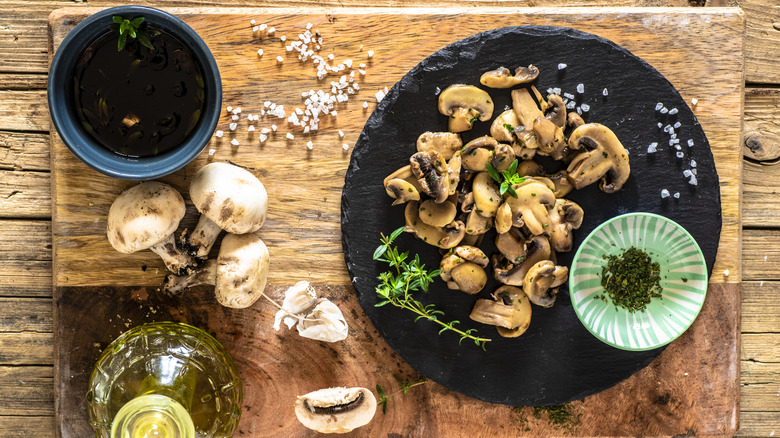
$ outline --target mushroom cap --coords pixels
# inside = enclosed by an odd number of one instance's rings
[[[568,267],[556,266],[551,260],[543,260],[533,265],[527,272],[523,282],[523,290],[531,302],[542,307],[550,307],[554,304],[558,290],[557,287],[566,281],[568,274]]]
[[[483,289],[487,282],[487,275],[483,267],[474,262],[466,261],[455,266],[450,273],[451,279],[448,283],[448,287],[459,290],[472,295],[479,293]],[[455,287],[450,283],[454,283]]]
[[[504,260],[503,266],[499,261],[500,257],[497,255],[493,255],[494,273],[494,277],[500,282],[507,285],[522,286],[528,272],[535,264],[541,261],[550,259],[553,254],[548,239],[543,236],[534,236],[525,242],[525,252],[523,256],[520,256],[520,260],[514,262],[512,261]]]
[[[490,136],[498,141],[505,142],[512,142],[515,138],[513,133],[516,128],[521,125],[513,109],[508,109],[495,118],[491,125],[490,132]]]
[[[337,387],[317,390],[304,395],[297,398],[294,409],[298,420],[307,428],[323,433],[347,433],[370,422],[375,414],[377,403],[373,394],[369,389],[357,387],[353,388]]]
[[[527,298],[520,288],[509,286],[502,286],[492,294],[492,300],[482,299],[477,300],[469,316],[472,320],[505,329],[498,332],[505,337],[516,337],[524,333],[530,324],[532,310]]]
[[[449,168],[447,163],[439,152],[434,150],[425,152],[417,152],[410,157],[410,166],[411,170],[418,180],[423,192],[432,197],[438,203],[444,202],[449,195]]]
[[[515,70],[515,74],[511,76],[509,68],[504,67],[500,67],[494,70],[486,72],[480,77],[480,83],[491,88],[510,88],[516,85],[531,82],[537,78],[539,74],[539,69],[532,65],[526,67],[519,67]]]
[[[528,178],[522,183],[512,185],[517,194],[518,198],[508,197],[506,200],[511,209],[513,218],[520,215],[524,224],[533,235],[541,235],[550,224],[549,214],[547,206],[553,207],[555,201],[555,197],[553,192],[546,183],[538,179],[532,178]]]
[[[266,286],[270,263],[270,256],[267,248],[263,241],[254,234],[227,234],[221,244],[217,260],[217,275],[215,293],[217,300],[221,305],[232,308],[245,308],[251,306],[262,294]]]
[[[437,227],[426,224],[419,218],[419,203],[416,201],[411,201],[406,204],[405,211],[405,223],[407,232],[413,232],[417,238],[429,244],[445,249],[453,248],[459,244],[465,234],[465,229],[464,224],[460,221],[456,220],[452,222],[444,227]]]
[[[172,187],[166,184],[154,181],[139,183],[125,191],[116,198],[110,208],[107,221],[107,236],[110,243],[117,251],[127,254],[146,249],[157,244],[175,232],[186,211],[185,203],[180,193]]]
[[[267,214],[267,193],[263,184],[250,172],[240,167],[222,162],[214,162],[204,166],[196,173],[190,185],[190,196],[197,209],[210,220],[229,233],[242,234],[255,232],[263,225]]]
[[[448,87],[440,93],[438,101],[438,108],[441,114],[451,116],[457,108],[473,109],[478,112],[480,121],[488,121],[492,116],[494,105],[492,99],[486,91],[471,85],[455,84]]]
[[[463,142],[459,134],[451,132],[432,132],[428,131],[420,135],[417,140],[416,144],[418,152],[425,152],[433,150],[439,152],[445,160],[451,159],[455,152],[461,149],[463,145]]]
[[[596,123],[589,123],[577,127],[571,134],[569,141],[569,148],[575,150],[582,151],[574,157],[567,169],[569,179],[576,189],[580,189],[600,179],[599,188],[606,193],[613,193],[619,190],[627,180],[630,173],[630,169],[628,153],[614,133],[606,126]]]
[[[419,214],[420,219],[426,224],[437,227],[443,227],[451,223],[455,219],[457,212],[457,208],[454,203],[447,201],[441,203],[437,203],[430,199],[420,202]]]
[[[480,172],[473,178],[472,189],[476,212],[484,217],[491,217],[495,216],[497,211],[503,200],[498,187],[488,172]]]
[[[545,117],[560,128],[564,128],[566,126],[567,118],[567,112],[565,104],[560,96],[556,94],[550,94],[547,99],[548,107],[548,111],[546,111]]]

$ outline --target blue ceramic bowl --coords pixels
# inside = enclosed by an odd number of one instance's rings
[[[104,10],[89,17],[75,27],[65,38],[57,50],[51,64],[48,80],[48,104],[54,126],[67,147],[78,158],[88,166],[106,175],[127,180],[150,180],[172,173],[186,165],[201,153],[209,141],[217,125],[221,111],[222,97],[221,79],[215,59],[205,43],[196,32],[181,20],[172,15],[157,9],[139,6],[121,6]],[[196,130],[180,145],[168,152],[152,157],[137,158],[124,156],[114,153],[103,146],[82,128],[77,115],[74,94],[72,89],[73,77],[77,62],[86,48],[109,29],[114,15],[129,17],[144,16],[147,23],[171,33],[188,46],[202,67],[205,84],[205,100],[200,122]]]

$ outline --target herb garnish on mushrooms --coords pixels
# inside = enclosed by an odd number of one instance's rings
[[[389,271],[382,272],[378,278],[381,282],[376,288],[377,295],[383,300],[374,305],[379,307],[389,304],[400,308],[409,310],[418,315],[415,322],[421,319],[426,319],[441,326],[439,334],[448,331],[452,331],[460,335],[459,343],[466,339],[472,340],[475,344],[484,349],[486,345],[491,339],[477,336],[476,329],[461,330],[454,326],[461,321],[444,322],[440,318],[444,317],[444,312],[435,308],[433,304],[424,304],[413,297],[412,293],[418,291],[427,292],[429,286],[441,272],[440,270],[427,271],[417,255],[409,262],[409,252],[400,253],[397,248],[390,244],[404,231],[405,227],[400,227],[387,236],[381,235],[382,244],[374,251],[373,260],[382,261],[390,265],[397,272]]]
[[[507,170],[504,170],[499,174],[498,170],[490,163],[486,163],[486,167],[490,175],[500,186],[499,192],[502,196],[508,192],[513,198],[518,198],[518,196],[512,185],[523,183],[526,179],[518,175],[517,170],[519,163],[517,159],[515,159]]]

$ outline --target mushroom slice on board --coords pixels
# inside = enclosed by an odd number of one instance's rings
[[[167,276],[165,280],[165,291],[171,294],[177,294],[189,287],[201,285],[215,285],[215,297],[221,305],[232,308],[245,308],[251,306],[256,300],[262,296],[266,285],[270,262],[270,256],[267,248],[263,241],[253,233],[247,234],[227,234],[222,241],[217,259],[208,260],[195,272],[187,276]]]
[[[599,189],[606,193],[613,193],[619,190],[628,179],[630,172],[629,158],[628,153],[614,133],[606,126],[596,123],[589,123],[580,126],[571,133],[569,140],[569,149],[580,151],[570,163],[567,170],[569,179],[576,189],[580,189],[595,182],[600,179]]]
[[[524,224],[533,235],[539,235],[543,233],[550,223],[548,207],[554,205],[555,199],[553,191],[543,181],[533,178],[528,178],[522,183],[512,185],[518,197],[508,197],[505,202],[510,206],[513,218],[520,216]]]
[[[503,256],[511,263],[519,263],[526,257],[526,242],[527,238],[522,232],[520,228],[512,227],[505,233],[497,234],[494,241],[496,247]]]
[[[510,109],[503,112],[495,118],[491,125],[490,132],[490,136],[496,140],[502,142],[511,142],[515,141],[514,131],[521,124],[513,109]]]
[[[373,393],[367,389],[358,387],[352,388],[337,387],[322,389],[297,397],[294,409],[298,420],[307,428],[323,433],[346,433],[369,423],[375,414],[377,404]]]
[[[552,121],[542,117],[538,117],[534,122],[533,129],[539,143],[539,147],[537,153],[551,157],[556,160],[563,160],[566,155],[566,149],[567,145],[562,128],[555,125]]]
[[[472,320],[482,323],[496,326],[499,330],[499,334],[504,337],[517,337],[524,333],[530,324],[532,311],[528,298],[521,289],[511,286],[502,286],[491,295],[493,299],[478,299],[475,304],[469,316]]]
[[[510,88],[514,86],[534,81],[538,77],[540,72],[538,68],[530,64],[528,67],[518,67],[513,76],[508,68],[502,67],[483,73],[480,79],[480,84],[493,88]]]
[[[145,249],[149,249],[161,257],[168,269],[175,274],[183,274],[194,263],[191,257],[177,248],[174,237],[174,233],[185,213],[186,207],[182,196],[172,186],[158,182],[152,181],[135,185],[118,196],[110,207],[107,222],[107,237],[112,246],[121,253],[129,254]]]
[[[569,113],[567,117],[567,123],[570,128],[575,129],[585,124],[584,120],[582,118],[579,114],[575,113]]]
[[[437,227],[443,227],[453,222],[457,214],[457,207],[451,201],[445,201],[441,203],[437,203],[430,199],[428,199],[420,203],[418,214],[423,223]]]
[[[489,136],[483,136],[475,139],[466,144],[462,151],[462,165],[467,170],[475,172],[479,172],[487,170],[487,163],[490,163],[497,171],[507,170],[515,159],[514,150],[511,146],[505,144],[499,143],[493,138]]]
[[[523,290],[533,304],[543,307],[550,307],[554,304],[559,286],[565,282],[568,276],[568,268],[564,266],[556,266],[551,260],[544,260],[533,265],[528,271],[523,282]]]
[[[445,201],[449,195],[450,188],[449,185],[449,168],[445,160],[440,153],[432,150],[427,152],[417,152],[410,157],[410,166],[413,173],[417,179],[424,193],[432,197],[436,203],[440,203]]]
[[[221,162],[214,162],[204,166],[196,173],[190,185],[190,197],[201,215],[200,219],[196,227],[189,236],[183,238],[186,247],[190,248],[190,253],[199,258],[206,258],[221,230],[236,234],[252,233],[260,229],[266,219],[268,197],[265,187],[252,173],[241,167]]]
[[[548,239],[543,236],[534,236],[525,243],[525,255],[515,262],[504,259],[495,254],[492,259],[494,268],[493,272],[495,279],[504,284],[516,286],[522,286],[528,272],[536,263],[545,260],[549,260],[552,255],[551,248]]]
[[[462,148],[463,142],[459,134],[451,132],[432,132],[428,131],[419,136],[416,143],[417,151],[422,152],[435,151],[440,153],[445,160],[450,160],[454,154]]]
[[[550,94],[547,99],[548,107],[547,111],[545,113],[545,118],[549,120],[559,128],[564,128],[566,125],[567,117],[567,113],[565,104],[560,96],[556,94]]]
[[[486,217],[491,217],[495,216],[497,211],[503,200],[498,188],[496,184],[488,172],[480,172],[473,178],[472,187],[473,198],[475,203],[474,207],[477,213]]]
[[[383,182],[387,195],[395,199],[392,205],[396,205],[412,201],[416,201],[420,199],[420,194],[422,188],[413,173],[409,164],[397,170],[386,177]]]
[[[449,117],[449,130],[452,132],[461,132],[470,130],[476,120],[486,121],[491,119],[494,107],[492,99],[487,92],[477,87],[469,85],[456,84],[448,87],[440,93],[438,100],[438,108],[440,113]]]
[[[487,275],[484,270],[489,261],[486,255],[477,247],[465,245],[460,245],[444,256],[440,264],[440,268],[441,272],[440,277],[447,282],[448,288],[465,292],[471,294],[475,294],[481,291],[484,287],[487,281]]]
[[[410,201],[405,208],[405,221],[406,227],[405,231],[414,233],[417,238],[429,244],[445,249],[453,248],[459,244],[465,234],[465,227],[463,222],[456,220],[452,222],[444,227],[437,227],[426,224],[419,218],[419,203],[415,201]]]
[[[573,244],[573,235],[572,230],[577,229],[581,226],[584,215],[583,209],[576,203],[572,201],[564,199],[556,199],[554,207],[549,210],[550,220],[550,225],[544,233],[550,238],[551,245],[554,251],[559,252],[566,252],[571,251]]]
[[[497,233],[500,235],[508,232],[512,228],[513,224],[512,214],[511,207],[505,202],[503,202],[496,211],[496,215],[494,221]]]

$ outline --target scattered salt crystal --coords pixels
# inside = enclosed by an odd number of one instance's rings
[[[675,192],[673,196],[675,199],[679,199],[680,198],[680,194],[679,192]]]
[[[267,140],[268,136],[263,134],[262,133],[259,137],[260,142],[265,142]]]
[[[252,19],[251,21],[250,19],[250,25],[254,26],[256,24],[256,20]]]
[[[229,126],[230,131],[235,131],[237,127],[237,123],[230,123]]]
[[[552,87],[553,94],[560,95],[562,90],[558,87],[554,87],[553,89]]]
[[[291,133],[287,133],[286,136],[287,139],[292,140],[294,139],[294,135]]]
[[[364,110],[366,108],[368,108],[368,102],[366,101],[364,101],[363,106]]]
[[[693,175],[697,175],[697,168],[691,168],[691,172]]]
[[[576,111],[579,114],[577,115],[582,115],[583,113],[582,109],[580,108],[582,107],[578,107],[577,106]]]
[[[375,97],[377,101],[377,102],[381,102],[381,101],[385,96],[386,91],[380,90],[379,91],[375,93]]]
[[[657,125],[658,128],[662,128],[663,124],[660,122],[658,122]]]
[[[283,63],[284,60],[282,56],[277,56],[276,59],[278,63]]]
[[[345,143],[343,144],[342,145],[343,150],[345,150],[345,151],[349,149],[349,145]]]
[[[691,147],[695,144],[694,143],[693,139],[689,139],[687,142],[687,144],[690,148]]]
[[[238,107],[233,110],[233,114],[240,114],[242,111],[243,110],[239,107]]]
[[[307,23],[306,28],[308,30],[312,29],[313,25],[312,23]]]
[[[343,64],[344,65],[348,68],[351,68],[353,63],[352,59],[348,59],[344,61]]]
[[[344,134],[342,130],[339,130],[338,133],[339,137],[342,138],[344,137]]]
[[[697,166],[697,165],[696,161],[692,159],[690,163],[690,165],[692,168],[696,168]]]
[[[226,108],[226,112],[230,113],[231,111],[232,113],[232,108],[233,110],[232,106],[227,106]]]
[[[691,104],[695,106],[697,105],[698,101],[698,99],[694,98],[691,99]]]
[[[252,29],[253,32],[257,32],[259,31],[259,27],[258,26],[254,26]]]
[[[436,86],[434,92],[435,95],[439,95],[441,92],[441,91],[440,87]]]
[[[726,268],[723,272],[724,276],[729,276],[730,271],[727,269]]]
[[[273,132],[276,132],[277,130],[277,125],[272,125],[271,128]]]
[[[602,92],[603,97],[604,96],[608,96],[608,92],[607,88],[604,88]]]
[[[239,119],[239,116],[238,115],[234,115],[230,118],[235,121]]]
[[[216,150],[214,149],[209,149],[208,154],[209,156],[213,156],[215,154]]]
[[[215,134],[216,137],[218,138],[222,138],[223,136],[223,131],[221,130],[217,130]]]
[[[660,195],[662,199],[667,198],[671,195],[667,189],[662,189]]]
[[[270,101],[265,101],[263,105],[264,105],[264,107],[268,108],[273,103]]]
[[[670,111],[665,107],[664,107],[660,109],[660,113],[662,114],[666,114]]]
[[[366,71],[362,69],[358,69],[358,71],[361,75],[365,75],[366,73]]]
[[[231,142],[232,145],[237,146],[239,145],[239,141],[238,140],[234,138]]]
[[[248,132],[252,132],[255,131],[255,127],[253,126],[249,126],[248,128]]]
[[[678,113],[678,109],[676,108],[671,108],[673,109],[669,110],[669,115],[674,115]]]
[[[682,159],[684,156],[683,152],[678,151],[676,154],[677,158]]]
[[[274,34],[276,30],[275,27],[270,27],[267,32],[269,35]]]
[[[266,30],[267,29],[267,25],[265,24],[260,24],[259,26],[259,30],[262,31]]]
[[[367,53],[368,58],[372,58],[374,56],[374,52],[373,50],[369,50]]]
[[[579,94],[585,93],[584,92],[584,84],[581,83],[577,85],[576,89]]]
[[[674,145],[674,146],[676,150],[681,151],[682,149],[681,145],[677,144]]]
[[[572,110],[570,109],[574,109],[576,105],[576,102],[572,100],[573,101],[569,101],[566,105],[566,108]]]
[[[657,152],[657,148],[658,144],[657,142],[651,142],[647,149],[647,153],[653,153]]]
[[[659,102],[658,102],[655,107],[656,112],[657,111],[659,111],[664,107],[663,103]]]
[[[581,108],[583,112],[589,112],[590,108],[590,106],[588,104],[584,103],[579,107]]]
[[[689,178],[692,174],[692,172],[688,169],[687,169],[683,171],[683,175],[685,178]]]
[[[328,55],[327,58],[332,61],[333,60],[335,59],[335,55],[331,53],[331,54]]]
[[[572,94],[564,92],[562,96],[568,99],[575,99],[575,96]]]
[[[305,126],[303,132],[305,134],[309,133],[310,131],[310,126]]]
[[[287,37],[283,35],[283,36],[280,37],[280,39],[283,43],[284,42],[287,40]]]
[[[696,186],[697,184],[697,182],[696,175],[691,175],[689,182],[689,184]]]
[[[678,121],[672,126],[676,129],[680,128],[681,127],[681,123]],[[671,112],[670,113],[671,115]]]
[[[557,67],[558,67],[558,70],[564,70],[567,66],[567,64],[563,63],[559,63]]]
[[[313,145],[312,141],[308,141],[306,145],[309,150],[312,150],[313,149]]]

